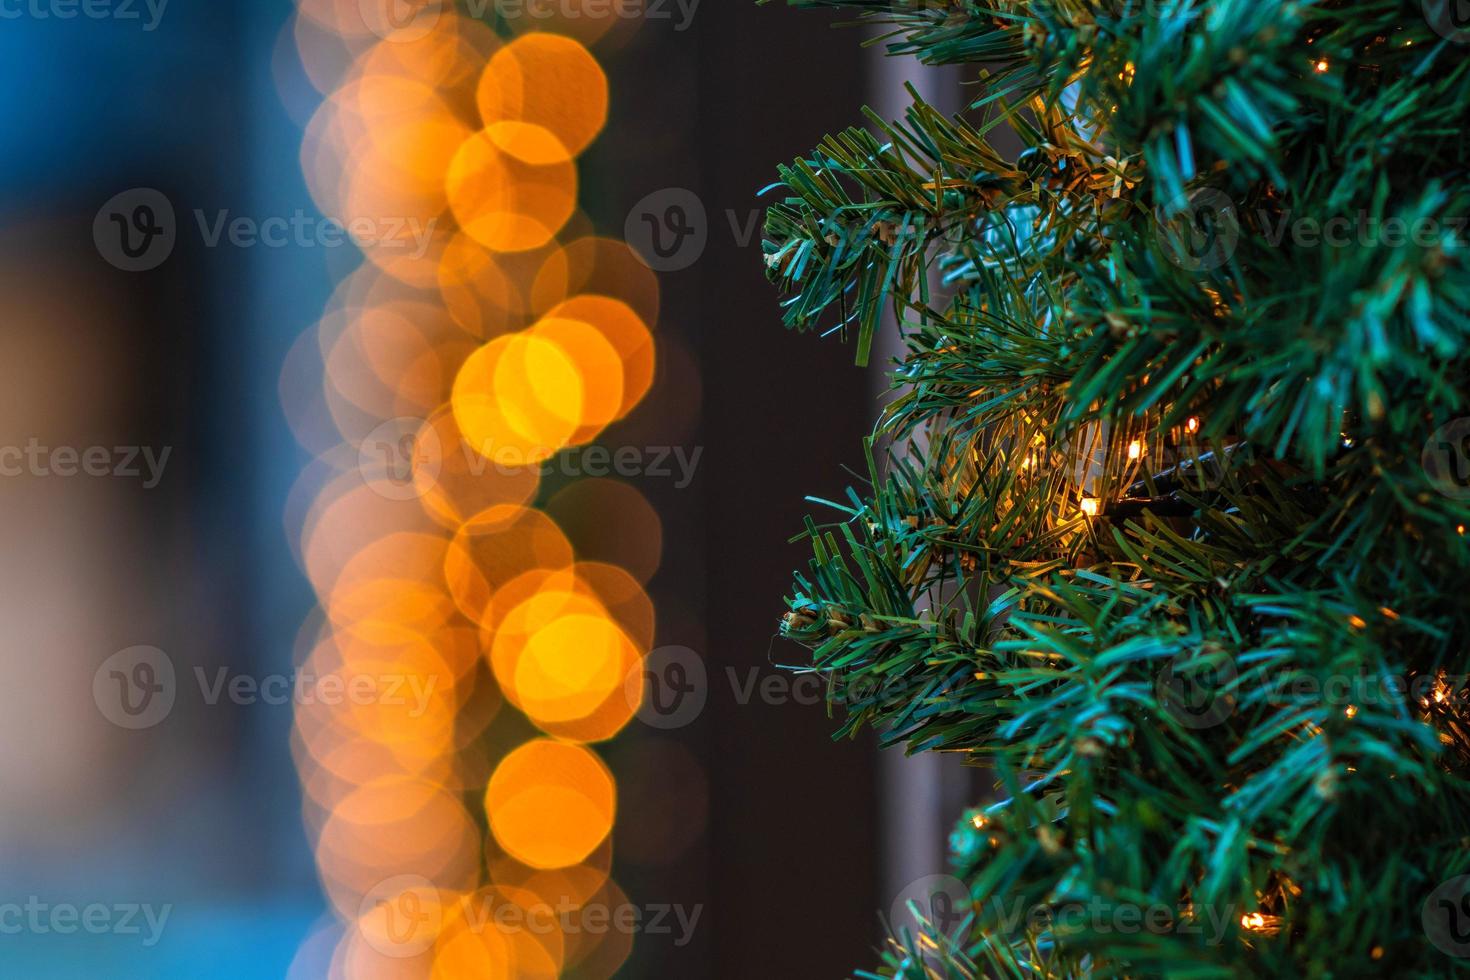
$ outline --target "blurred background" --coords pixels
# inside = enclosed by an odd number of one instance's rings
[[[963,775],[879,758],[870,741],[834,742],[824,706],[771,664],[794,659],[775,636],[809,496],[836,498],[851,481],[883,387],[837,340],[787,334],[761,260],[759,196],[777,167],[880,104],[904,76],[823,15],[743,2],[610,4],[562,0],[429,10],[408,0],[28,1],[4,7],[0,35],[0,275],[7,307],[0,360],[0,473],[5,685],[0,721],[0,959],[8,976],[45,977],[597,976],[662,977],[840,976],[870,964],[890,904],[907,878],[942,870],[943,827],[965,798]],[[575,583],[648,658],[642,681],[700,687],[702,708],[664,719],[635,703],[600,729],[503,682],[477,652],[499,579],[487,569],[520,546],[549,564],[524,519],[547,514],[585,572]],[[450,480],[457,456],[443,446],[425,478],[422,424],[496,431],[511,409],[449,391],[479,350],[548,316],[615,329],[564,304],[592,294],[617,297],[652,340],[584,346],[565,356],[511,342],[483,388],[527,387],[551,427],[565,418],[545,397],[575,360],[580,416],[539,480],[482,500]],[[441,960],[383,949],[353,915],[422,909],[426,895],[375,891],[397,862],[426,885],[519,902],[549,870],[581,869],[597,902],[640,910],[642,929]],[[368,595],[398,616],[461,624],[470,656],[435,631],[430,672],[452,674],[434,752],[372,713],[347,735],[302,705],[300,677],[349,673]],[[408,571],[429,541],[469,569],[426,599]],[[353,548],[400,536],[346,595]],[[588,418],[603,368],[622,375],[608,412]],[[361,249],[329,232],[365,214],[377,239]],[[549,734],[571,755],[502,765]],[[547,856],[545,823],[566,824],[575,854]],[[522,114],[486,137],[487,99]],[[574,39],[583,56],[522,38],[535,33]],[[518,508],[515,519],[470,520],[486,503]],[[512,300],[489,286],[485,268],[511,282]],[[367,766],[391,729],[396,740],[373,773]],[[409,259],[386,249],[417,229]],[[598,804],[604,767],[617,807]],[[606,122],[592,108],[605,77]],[[382,441],[386,474],[367,462]]]

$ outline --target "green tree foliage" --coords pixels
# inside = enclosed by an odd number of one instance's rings
[[[886,744],[960,753],[994,773],[998,800],[969,814],[952,836],[952,871],[969,892],[962,921],[897,932],[882,955],[881,977],[1445,976],[1468,972],[1470,902],[1451,880],[1470,871],[1470,702],[1470,536],[1470,343],[1470,38],[1438,0],[786,0],[882,26],[888,54],[965,67],[969,109],[951,119],[916,98],[900,123],[873,117],[780,169],[766,223],[765,260],[790,327],[847,334],[865,364],[885,314],[895,310],[905,354],[892,371],[894,396],[877,428],[868,482],[806,524],[814,559],[797,577],[782,631],[812,650],[802,668],[827,675],[844,736],[871,725]],[[1135,928],[1061,912],[1094,906],[1173,909],[1169,923]],[[994,147],[1003,129],[1026,147],[1012,160]],[[1227,912],[1222,935],[1187,926]]]

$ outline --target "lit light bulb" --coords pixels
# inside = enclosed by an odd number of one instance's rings
[[[1345,710],[1345,716],[1350,719],[1354,718],[1358,712],[1358,708],[1354,705],[1348,705]]]
[[[1134,461],[1141,459],[1144,449],[1143,443],[1137,439],[1129,443],[1127,451],[1128,459]]]
[[[1201,420],[1196,416],[1190,416],[1185,423],[1185,428],[1187,432],[1193,434],[1199,431],[1201,424]]]
[[[1100,499],[1092,497],[1084,497],[1081,503],[1081,509],[1084,514],[1090,517],[1096,517],[1100,510]]]
[[[1314,66],[1316,71],[1319,73],[1326,73],[1330,67],[1328,60],[1325,57],[1317,61]]]
[[[1241,916],[1241,925],[1245,928],[1255,930],[1263,928],[1266,921],[1264,916],[1259,911]]]

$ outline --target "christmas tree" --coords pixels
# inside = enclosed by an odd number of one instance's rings
[[[799,668],[825,674],[844,737],[871,726],[884,744],[961,753],[994,775],[995,796],[965,815],[951,837],[951,871],[965,892],[917,929],[896,928],[873,977],[1444,976],[1470,972],[1470,601],[1470,344],[1470,186],[1470,29],[1451,0],[791,0],[881,26],[887,53],[965,71],[967,111],[950,118],[917,98],[899,123],[872,117],[780,169],[766,221],[765,260],[790,327],[841,333],[867,364],[878,330],[897,330],[903,347],[863,484],[841,502],[818,501],[805,533],[814,557],[796,579],[782,631],[811,650]]]

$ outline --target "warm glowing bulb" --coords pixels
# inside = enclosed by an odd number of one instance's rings
[[[1199,431],[1201,423],[1199,417],[1191,416],[1186,421],[1185,425],[1186,431],[1192,434]]]
[[[1260,929],[1264,927],[1266,921],[1264,916],[1258,912],[1245,914],[1241,920],[1241,925],[1248,929]]]
[[[1330,65],[1327,59],[1323,58],[1318,60],[1314,65],[1315,69],[1318,73],[1326,73],[1329,69]]]
[[[1143,456],[1144,447],[1142,441],[1134,440],[1128,446],[1127,451],[1129,460],[1134,461],[1138,460]]]
[[[1346,707],[1345,712],[1346,717],[1350,719],[1354,718],[1358,712],[1358,708],[1354,705],[1350,705]]]
[[[1459,535],[1464,536],[1466,533],[1466,526],[1462,524],[1457,526],[1457,531]]]
[[[986,821],[984,816],[979,814],[975,814],[972,819],[973,826],[977,829],[982,828],[985,824]]]
[[[1081,503],[1081,509],[1083,513],[1090,517],[1096,516],[1100,510],[1100,502],[1097,498],[1089,497],[1084,497]]]

